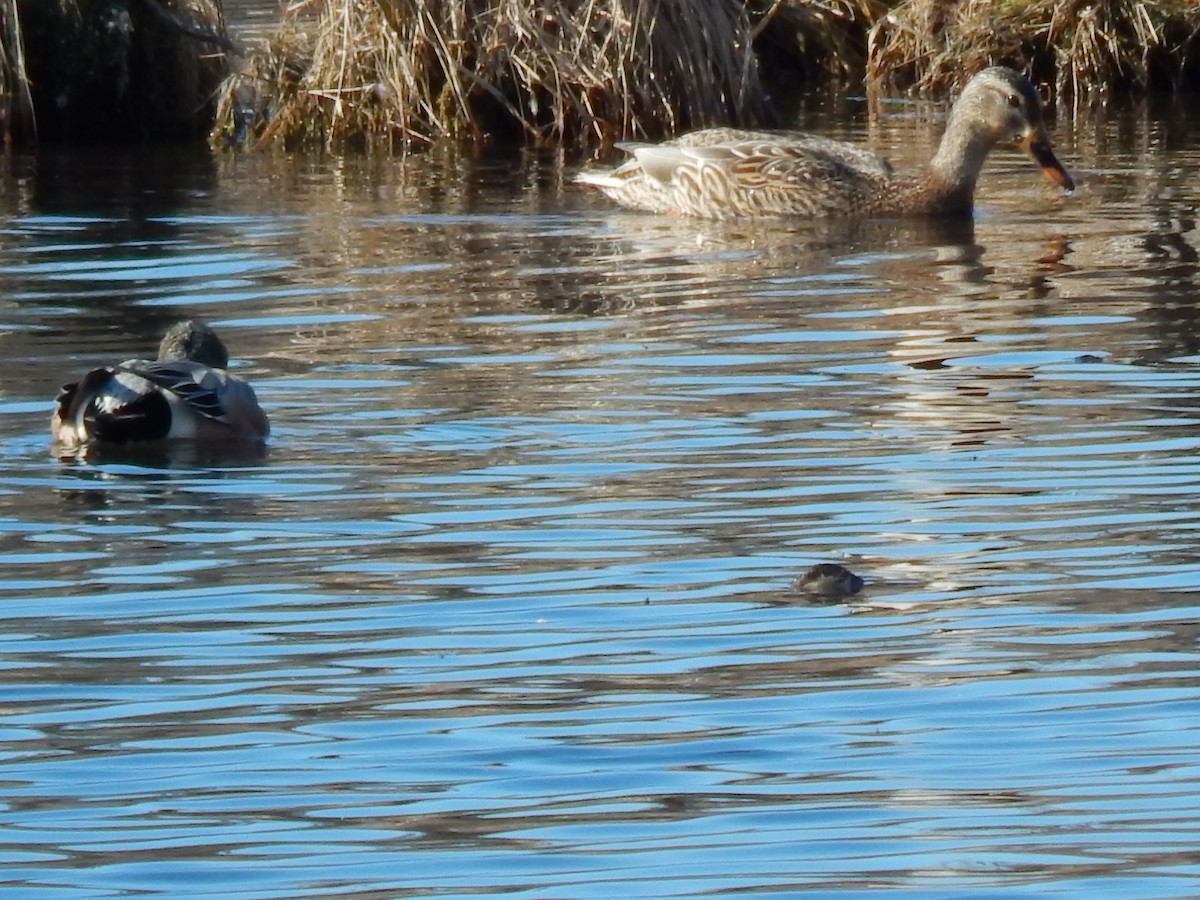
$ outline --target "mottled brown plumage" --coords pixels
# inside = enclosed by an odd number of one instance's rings
[[[918,173],[896,174],[888,162],[855,145],[807,135],[704,129],[661,144],[622,144],[634,157],[610,173],[582,173],[576,180],[596,187],[623,205],[648,211],[721,219],[763,216],[859,216],[971,214],[977,177],[989,152],[1000,141],[1013,140],[1026,150],[1050,182],[1066,190],[1074,189],[1072,179],[1055,157],[1046,134],[1037,90],[1025,77],[1010,69],[998,67],[982,70],[967,85],[952,111],[934,159]]]

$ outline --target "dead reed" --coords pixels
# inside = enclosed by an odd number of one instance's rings
[[[621,138],[658,137],[709,124],[771,125],[790,94],[830,75],[856,81],[865,72],[874,88],[910,87],[943,94],[988,64],[1005,63],[1026,70],[1071,100],[1100,90],[1177,84],[1189,65],[1193,38],[1200,30],[1200,5],[1189,0],[685,0],[295,0],[288,9],[276,35],[222,88],[213,142],[293,148],[405,147],[448,138],[481,147],[496,144],[593,148]]]
[[[490,0],[293,0],[273,37],[218,87],[228,69],[221,0],[0,0],[0,138],[7,144],[49,139],[121,140],[194,134],[211,127],[214,141],[292,148],[409,147],[448,138],[481,147],[496,144],[593,148],[621,138],[658,137],[709,124],[772,125],[790,96],[818,79],[866,77],[875,88],[910,87],[938,93],[959,85],[985,64],[1006,63],[1029,71],[1070,102],[1116,89],[1176,86],[1196,68],[1192,42],[1200,31],[1200,4],[1190,0]]]
[[[877,22],[870,36],[868,79],[876,85],[910,84],[922,90],[959,86],[981,67],[1000,62],[1034,72],[1042,81],[1053,83],[1060,99],[1077,104],[1092,94],[1122,90],[1177,86],[1188,71],[1192,41],[1200,29],[1200,5],[1186,0],[996,0],[905,0]]]
[[[424,143],[444,136],[480,143],[515,141],[529,145],[602,143],[616,136],[657,135],[716,121],[754,123],[768,118],[768,105],[752,45],[752,17],[746,6],[724,0],[314,0],[289,11],[277,37],[223,92],[216,136],[224,140],[242,133],[249,141],[284,146],[314,144],[330,148],[381,141],[392,146]]]

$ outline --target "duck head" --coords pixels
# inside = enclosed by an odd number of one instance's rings
[[[989,145],[1006,141],[1015,142],[1031,157],[1049,183],[1065,191],[1074,190],[1074,180],[1055,156],[1045,129],[1040,98],[1034,85],[1022,74],[1006,67],[990,67],[977,73],[967,85],[955,106],[947,127],[948,134],[953,130],[973,132]]]
[[[194,319],[179,322],[169,328],[160,343],[158,357],[159,361],[178,360],[185,360],[204,364],[213,368],[224,369],[228,367],[228,351],[211,327],[201,320]]]

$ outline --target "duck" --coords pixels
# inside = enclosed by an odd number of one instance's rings
[[[62,455],[71,455],[93,445],[122,445],[162,441],[189,441],[199,443],[262,443],[269,435],[269,422],[250,384],[227,371],[228,351],[211,326],[201,320],[191,319],[173,324],[162,338],[156,360],[133,359],[92,370],[77,381],[63,385],[56,398],[51,427],[54,448]]]
[[[810,567],[804,574],[793,581],[792,588],[796,591],[834,599],[843,599],[859,592],[865,584],[864,579],[840,564],[832,563],[819,563]]]
[[[576,176],[577,182],[596,188],[623,206],[650,212],[720,219],[791,216],[816,217],[971,216],[976,184],[987,155],[999,143],[1012,140],[1030,156],[1048,182],[1069,194],[1074,188],[1073,178],[1055,156],[1046,132],[1037,88],[1024,75],[1007,67],[989,67],[972,77],[951,109],[942,139],[930,163],[918,171],[898,174],[888,161],[856,145],[810,135],[709,128],[658,144],[624,143],[615,145],[632,156],[613,171],[586,171]]]

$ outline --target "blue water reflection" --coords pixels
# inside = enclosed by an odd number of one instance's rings
[[[906,224],[717,226],[622,213],[575,189],[553,159],[462,166],[440,158],[355,161],[61,156],[14,163],[0,216],[0,346],[7,374],[0,388],[0,656],[1,885],[81,896],[152,892],[258,897],[352,895],[691,896],[725,890],[789,893],[1189,896],[1196,894],[1197,646],[1198,407],[1192,145],[1137,143],[1114,123],[1110,141],[1058,138],[1082,185],[1069,201],[1042,192],[1016,154],[989,166],[974,228]],[[239,458],[176,447],[62,463],[48,455],[49,400],[61,382],[100,363],[152,352],[163,326],[186,314],[212,319],[273,420],[269,449]],[[847,603],[815,602],[788,586],[810,563],[848,564],[868,585]],[[918,125],[884,122],[902,154]]]

